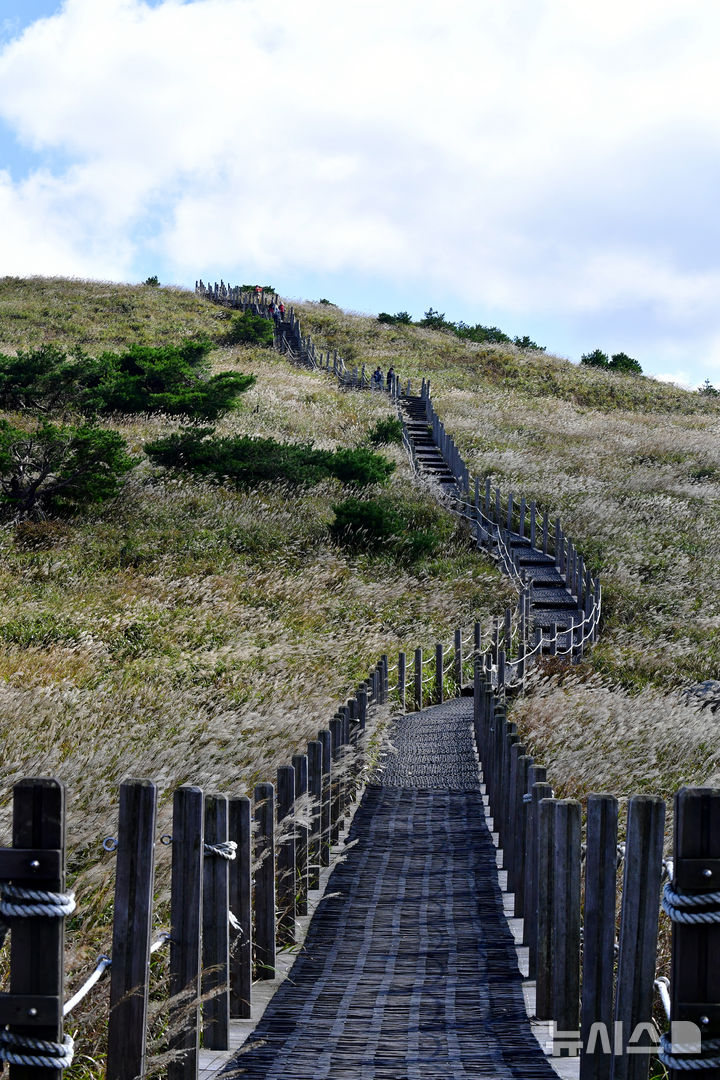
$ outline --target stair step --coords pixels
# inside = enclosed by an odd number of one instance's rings
[[[555,563],[554,558],[549,555],[545,555],[541,552],[531,548],[528,548],[519,552],[517,557],[517,561],[520,566],[533,566],[554,567]]]
[[[533,607],[557,610],[564,609],[568,610],[573,609],[577,609],[577,601],[573,598],[569,592],[564,589],[558,589],[532,588],[530,591],[530,602]]]
[[[536,626],[548,630],[555,622],[563,630],[568,629],[571,623],[578,624],[583,620],[584,614],[577,607],[571,611],[562,609],[558,610],[546,609],[535,609],[532,614],[532,623]]]

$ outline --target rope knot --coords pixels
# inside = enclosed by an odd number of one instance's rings
[[[720,891],[706,893],[688,894],[674,889],[669,882],[664,885],[662,903],[663,909],[673,922],[685,924],[720,924]]]
[[[228,861],[232,861],[236,859],[237,845],[236,841],[225,841],[215,844],[204,843],[204,855],[214,855]]]
[[[0,1031],[0,1062],[16,1065],[61,1069],[69,1068],[72,1064],[74,1053],[74,1041],[71,1036],[65,1035],[62,1043],[17,1034],[7,1031]]]

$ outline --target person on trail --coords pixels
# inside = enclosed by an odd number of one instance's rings
[[[282,319],[284,319],[285,309],[284,303],[280,302],[279,306],[279,310],[281,318]]]
[[[381,370],[379,366],[378,366],[373,374],[373,383],[375,384],[376,388],[381,389],[383,384],[383,375]]]
[[[392,391],[393,382],[394,378],[394,369],[392,365],[387,373],[386,384],[388,392]]]

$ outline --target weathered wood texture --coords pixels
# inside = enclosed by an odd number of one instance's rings
[[[633,1039],[638,1024],[651,1022],[657,943],[659,901],[664,831],[665,805],[662,799],[652,796],[637,796],[629,799],[621,914],[615,1009],[615,1021],[620,1024],[621,1046],[616,1043],[612,1073],[613,1080],[646,1080],[649,1066],[649,1055],[626,1052],[632,1038],[635,1044],[648,1045],[648,1040]]]
[[[617,883],[618,800],[612,795],[593,794],[588,797],[585,872],[585,897],[584,918],[580,1080],[609,1080],[612,1061],[611,1055],[605,1052],[599,1039],[589,1042],[593,1024],[601,1024],[607,1033],[612,1032],[616,893]]]
[[[46,996],[57,1000],[50,1010],[55,1015],[48,1024],[29,1026],[13,1024],[12,1029],[15,1034],[58,1042],[62,1039],[62,997],[64,986],[64,919],[25,917],[14,920],[10,942],[10,994]],[[64,783],[51,778],[34,778],[21,781],[13,787],[13,822],[12,842],[14,848],[61,850],[62,854],[57,877],[43,878],[42,889],[61,893],[65,891],[65,866],[64,862],[66,797]],[[28,1066],[10,1066],[11,1080],[37,1080],[38,1070]],[[37,881],[31,877],[14,878],[14,884],[24,888],[37,888]],[[43,1080],[61,1080],[63,1073],[60,1069],[42,1069]]]
[[[252,843],[251,802],[246,795],[229,799],[229,838],[237,844],[236,859],[230,863],[229,894],[229,905],[236,922],[231,928],[230,939],[230,1017],[245,1019],[251,1017],[252,989]]]
[[[203,792],[200,788],[188,785],[175,790],[173,801],[171,912],[171,930],[169,987],[171,1002],[169,1030],[169,1047],[178,1055],[168,1063],[168,1080],[195,1080],[198,1065],[201,951],[202,868],[203,864],[204,822]]]
[[[157,792],[155,784],[148,780],[129,780],[121,785],[120,792],[114,908],[107,1066],[108,1080],[133,1080],[145,1072],[150,948],[154,871],[154,852]]]
[[[202,985],[204,1000],[202,1009],[203,1025],[203,1044],[206,1049],[223,1050],[228,1048],[230,1008],[229,961],[229,860],[211,850],[212,846],[226,844],[228,840],[228,801],[225,795],[207,795],[205,801],[205,850],[203,866],[203,887],[202,950],[203,970]]]
[[[255,929],[254,952],[257,979],[274,979],[276,958],[275,893],[275,790],[273,784],[263,783],[255,786],[254,792],[255,812],[255,858],[254,895]]]
[[[693,1022],[698,1027],[704,1040],[720,1040],[720,921],[692,925],[673,921],[671,989],[673,1020]],[[675,821],[673,889],[692,896],[720,892],[720,791],[716,789],[697,789],[683,788],[675,795]],[[701,1069],[692,1072],[702,1080],[717,1077],[718,1069]],[[671,1080],[675,1080],[688,1075],[687,1071],[673,1068],[669,1071]],[[719,904],[708,905],[717,911]]]

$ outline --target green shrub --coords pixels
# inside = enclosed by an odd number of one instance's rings
[[[274,328],[273,321],[250,311],[243,311],[234,316],[231,320],[229,329],[222,339],[225,343],[234,345],[241,344],[254,345],[266,347],[272,347],[274,338]]]
[[[367,449],[329,451],[316,449],[310,444],[281,443],[271,438],[258,439],[247,436],[214,437],[213,428],[188,429],[145,445],[145,451],[155,464],[186,469],[198,475],[230,480],[239,486],[247,486],[269,481],[283,481],[296,486],[309,486],[334,476],[343,483],[360,486],[385,482],[394,469],[394,463]]]
[[[0,505],[10,511],[16,519],[35,516],[41,517],[48,511],[74,510],[85,505],[104,501],[117,494],[123,477],[136,463],[128,454],[125,439],[118,433],[87,424],[79,427],[58,426],[44,421],[32,432],[23,431],[1,419],[0,424]]]
[[[522,337],[517,336],[513,339],[513,343],[518,347],[524,349],[543,352],[546,348],[544,346],[540,346],[526,335]]]
[[[399,324],[408,325],[412,323],[412,319],[410,315],[407,311],[401,311],[394,315],[384,312],[379,313],[377,319],[378,322],[389,324]]]
[[[426,328],[438,330],[455,330],[454,324],[446,322],[445,314],[437,311],[430,307],[424,314],[423,320],[420,320],[419,325]]]
[[[333,506],[335,518],[329,529],[331,537],[344,547],[356,553],[362,551],[389,555],[397,563],[410,564],[437,554],[450,538],[454,524],[434,506],[422,507],[386,497],[363,499],[353,497]]]
[[[27,352],[20,351],[16,357],[0,355],[0,407],[45,415],[73,413],[91,417],[98,414],[166,412],[213,420],[233,407],[238,396],[255,382],[254,376],[231,372],[211,375],[207,355],[211,347],[207,341],[189,340],[181,344],[158,347],[133,345],[119,354],[107,352],[94,359],[77,350],[69,357],[62,349],[48,344]]]
[[[621,352],[613,355],[608,365],[610,370],[631,374],[642,374],[642,368],[638,361],[632,358],[625,353]]]
[[[707,396],[718,396],[719,392],[713,385],[707,377],[703,384],[698,388],[697,392],[702,395]]]
[[[580,363],[586,366],[602,368],[607,368],[609,365],[609,356],[599,349],[596,349],[589,353],[582,355]]]
[[[134,345],[122,354],[106,354],[99,359],[107,364],[107,373],[100,387],[103,413],[117,412],[121,413],[162,412],[214,420],[233,407],[238,396],[255,383],[254,376],[231,372],[210,375],[206,355],[212,346],[206,342],[189,341],[180,346],[155,347]]]
[[[370,548],[384,545],[400,536],[404,527],[404,521],[389,501],[373,500],[361,500],[357,498],[350,498],[332,507],[336,518],[329,527],[330,536],[343,546],[354,551],[368,550]]]
[[[159,279],[157,275],[152,275],[147,278],[143,283],[145,286],[156,287],[160,285]]]
[[[0,355],[0,409],[47,415],[68,411],[96,413],[102,404],[99,387],[104,375],[103,364],[77,351],[69,357],[63,349],[54,345],[46,344],[32,350],[19,350],[16,356]]]
[[[393,444],[402,444],[403,428],[402,422],[397,417],[389,417],[387,418],[378,420],[370,431],[367,437],[367,442],[372,445]]]
[[[482,344],[486,343],[497,344],[510,344],[512,339],[505,333],[497,327],[485,326],[479,323],[471,326],[461,321],[455,325],[455,331],[458,337],[465,340],[469,340]]]

